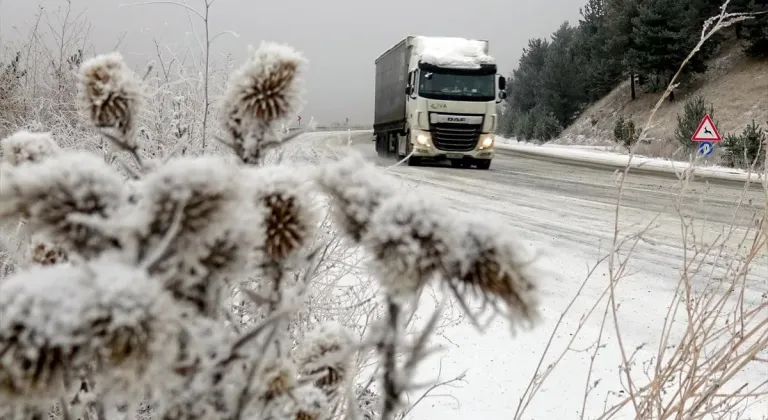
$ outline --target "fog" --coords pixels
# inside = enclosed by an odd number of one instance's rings
[[[549,36],[565,19],[576,24],[584,0],[476,0],[468,1],[446,0],[390,0],[377,2],[356,0],[288,1],[241,0],[215,0],[210,12],[210,26],[212,35],[226,29],[240,36],[222,35],[212,45],[213,58],[221,64],[228,53],[239,63],[249,44],[256,46],[262,39],[287,43],[302,51],[309,60],[306,103],[302,116],[307,122],[310,115],[322,122],[344,121],[347,117],[352,124],[370,124],[373,112],[374,59],[406,35],[453,36],[490,40],[490,53],[497,59],[502,74],[509,74],[517,64],[519,57],[529,38]],[[137,0],[71,0],[73,17],[80,14],[89,25],[88,42],[93,46],[87,53],[110,51],[116,47],[135,65],[156,59],[155,40],[163,47],[179,52],[198,53],[197,42],[192,31],[192,21],[200,38],[204,35],[198,17],[189,16],[182,7],[170,4],[134,5]],[[57,9],[66,5],[66,0],[0,0],[0,50],[6,55],[28,38],[39,7],[45,8],[51,25],[57,29]],[[189,6],[202,10],[203,0],[186,0]],[[49,30],[48,23],[42,21],[42,29]]]

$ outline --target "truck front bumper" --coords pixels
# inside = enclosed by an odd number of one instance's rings
[[[431,133],[426,131],[414,131],[411,136],[411,140],[413,147],[413,156],[424,158],[437,159],[459,159],[464,160],[479,159],[488,160],[494,157],[495,138],[493,133],[481,134],[477,143],[474,149],[467,151],[453,151],[441,150],[435,146],[432,140]]]

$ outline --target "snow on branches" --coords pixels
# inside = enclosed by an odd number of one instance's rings
[[[279,126],[301,108],[304,56],[287,46],[264,42],[231,77],[220,107],[221,142],[229,146],[233,156],[169,156],[155,161],[143,157],[138,138],[144,102],[142,83],[116,52],[91,58],[81,65],[79,84],[81,114],[99,134],[133,157],[138,170],[121,161],[122,167],[84,150],[58,148],[51,133],[18,132],[2,141],[3,160],[0,164],[0,222],[23,222],[31,234],[29,260],[0,284],[0,419],[28,418],[46,412],[53,404],[70,419],[75,412],[131,416],[142,403],[159,419],[224,419],[327,420],[371,407],[353,399],[376,394],[359,384],[355,355],[362,350],[378,350],[382,365],[383,419],[394,417],[431,332],[429,324],[412,347],[409,361],[400,367],[394,357],[407,346],[401,333],[405,304],[432,280],[448,288],[469,312],[467,301],[474,293],[517,325],[531,323],[537,316],[535,280],[511,235],[483,220],[452,214],[444,203],[400,192],[390,178],[356,155],[315,167],[264,164],[265,153],[296,137],[281,137]],[[322,255],[315,239],[322,219],[314,192],[329,198],[339,233],[368,254],[371,271],[381,284],[388,312],[371,336],[361,341],[350,326],[335,322],[316,323],[309,333],[293,335],[286,332],[306,296],[306,274]],[[233,320],[230,297],[235,289],[263,312],[258,322],[245,326]],[[129,168],[129,179],[119,170]]]

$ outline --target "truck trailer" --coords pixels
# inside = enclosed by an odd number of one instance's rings
[[[408,166],[418,165],[425,160],[447,160],[455,167],[467,167],[474,165],[480,169],[489,169],[494,155],[494,135],[498,126],[497,104],[506,97],[506,80],[498,74],[497,65],[489,53],[489,41],[449,37],[407,36],[378,57],[375,62],[374,142],[378,156],[407,159]]]

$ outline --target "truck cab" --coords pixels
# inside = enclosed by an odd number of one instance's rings
[[[488,169],[494,156],[495,136],[498,125],[497,104],[506,97],[506,80],[498,75],[497,66],[491,57],[487,55],[488,42],[449,38],[409,37],[406,41],[406,55],[407,71],[403,79],[404,88],[399,94],[404,102],[404,121],[397,127],[374,124],[374,137],[379,155],[395,154],[399,159],[409,156],[408,165],[417,165],[424,160],[448,160],[454,167],[466,167],[474,165],[480,169]],[[387,77],[377,77],[377,83],[382,79]]]

